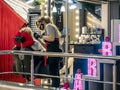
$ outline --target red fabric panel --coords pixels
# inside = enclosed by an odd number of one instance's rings
[[[11,50],[13,48],[14,44],[13,38],[16,32],[18,32],[19,28],[27,21],[24,20],[12,9],[2,0],[0,0],[0,50]],[[12,71],[13,59],[11,55],[0,55],[0,72],[10,72]],[[0,75],[0,79],[3,80],[15,81],[20,82],[25,82],[25,79],[23,78],[21,77],[23,76],[11,74],[6,74],[4,75]]]

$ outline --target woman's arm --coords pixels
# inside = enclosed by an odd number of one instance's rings
[[[42,39],[38,38],[37,40],[38,40],[46,51],[47,48],[44,41]]]
[[[47,41],[51,42],[55,40],[55,37],[53,35],[50,35],[46,36],[42,36],[42,39]]]

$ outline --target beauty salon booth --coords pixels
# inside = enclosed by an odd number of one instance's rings
[[[43,5],[41,11],[39,6],[34,9],[28,9],[28,16],[29,26],[35,31],[37,31],[35,26],[35,22],[41,14],[42,15],[46,15],[45,9],[46,11],[47,9],[47,14],[51,16],[50,8],[51,6],[48,4],[52,4],[53,6],[51,9],[53,9],[53,7],[57,7],[57,11],[56,12],[52,12],[53,18],[52,16],[54,23],[55,23],[62,34],[63,57],[67,57],[68,58],[64,58],[64,63],[67,67],[64,67],[63,73],[60,72],[60,76],[64,76],[66,78],[61,78],[61,82],[60,89],[58,90],[120,90],[120,63],[119,59],[120,53],[120,1],[118,0],[72,0],[77,7],[73,9],[68,8],[68,4],[66,1],[68,0],[47,0],[47,4],[48,6],[46,9]],[[36,90],[47,90],[57,90],[50,87],[51,83],[50,80],[45,80],[45,85],[45,89],[43,89],[44,87],[37,87],[33,85],[34,73],[32,69],[31,70],[31,86],[27,86],[27,87],[23,84],[17,85],[13,85],[12,87],[18,86],[17,87],[32,88]],[[20,76],[13,75],[13,71],[12,74],[1,75],[0,78],[2,80],[18,82],[26,83],[24,78],[24,82],[22,77],[19,79],[22,81],[15,81],[16,79],[20,77]],[[65,12],[61,11],[61,9],[62,5],[66,7]],[[18,19],[22,20],[21,25],[24,21],[16,14],[15,14]],[[4,65],[4,70],[6,70],[6,62]],[[9,62],[10,62],[11,66],[8,64],[11,68],[12,66],[12,62],[8,61]],[[68,59],[72,57],[72,62]],[[0,4],[3,5],[3,1],[2,0]],[[69,86],[65,86],[66,81],[68,85]],[[12,10],[11,15],[13,15],[13,11]],[[71,6],[73,5],[69,3],[70,7]],[[2,10],[1,6],[0,5],[0,10]],[[5,52],[0,53],[3,55]],[[42,55],[46,55],[43,52]],[[60,55],[61,56],[62,55],[58,53],[58,55]],[[3,19],[1,18],[0,18],[1,21]],[[3,69],[1,68],[0,68],[1,71]],[[0,84],[2,87],[3,82],[2,84]],[[72,52],[71,54],[71,50],[73,50]],[[10,54],[12,53],[8,53],[6,54]],[[13,61],[12,58],[11,61]],[[32,68],[32,63],[31,66]],[[15,78],[14,80],[13,77]]]

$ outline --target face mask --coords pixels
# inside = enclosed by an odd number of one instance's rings
[[[44,30],[44,24],[40,24],[40,30]]]

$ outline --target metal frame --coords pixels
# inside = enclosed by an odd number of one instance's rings
[[[0,51],[0,55],[7,54],[22,54],[20,53],[27,55],[31,55],[31,58],[32,56],[31,62],[33,62],[33,55],[43,56],[46,55],[52,57],[56,56],[57,57],[73,57],[88,58],[97,58],[98,60],[98,62],[103,63],[113,64],[113,90],[116,90],[116,60],[117,62],[120,58],[120,56],[108,56],[94,55],[84,54],[80,54],[76,53],[78,54],[74,53],[75,54],[69,53],[58,53],[48,52],[50,53],[46,52],[42,52],[30,51],[25,51],[11,50],[8,50],[4,51]],[[34,65],[35,64],[31,63],[31,81],[32,79],[31,84],[34,85],[33,79],[34,77],[34,68],[33,70]],[[100,59],[105,59],[101,61]],[[68,79],[68,77],[64,77],[67,79]]]
[[[90,55],[77,54],[63,53],[54,53],[50,52],[52,53],[45,53],[42,55],[53,56],[59,56],[57,57],[62,56],[60,57],[64,56],[62,57],[69,57],[67,56],[71,57],[70,56],[74,57],[78,57],[83,58],[81,57],[86,58],[90,58],[88,57],[94,58],[98,58],[105,59],[106,58],[111,59],[109,58],[114,59],[115,59],[119,57],[120,57],[120,56],[117,57],[115,55],[115,57],[111,56],[111,57],[102,56],[98,55],[100,56],[94,56],[96,55],[92,56],[94,55],[88,56]],[[111,62],[113,61],[110,62],[111,61],[109,60],[108,60],[106,60],[101,62],[105,63],[107,62],[108,64],[108,61],[109,61],[109,63],[110,63],[113,63],[113,90],[116,90],[116,65],[115,61]],[[43,54],[39,52],[33,52],[35,53],[28,51],[24,51],[22,52],[20,51],[19,53],[19,51],[16,53],[20,54],[20,52],[23,54],[30,54],[31,52],[32,56],[33,57],[33,55],[39,53],[39,55]],[[31,64],[31,81],[32,79],[31,84],[35,83],[33,82],[34,74],[33,72],[35,72],[32,70],[34,70],[33,66],[34,68],[34,64],[32,63]],[[14,51],[12,51],[13,54],[17,52]],[[66,82],[68,79],[69,78],[66,78]],[[32,59],[31,63],[32,61],[33,63],[33,59]],[[100,59],[97,60],[100,61]],[[69,73],[65,74],[67,75]],[[67,72],[67,70],[65,71]],[[67,77],[69,76],[65,76]],[[25,52],[26,52],[27,53],[25,53]],[[66,67],[67,69],[67,66]]]

